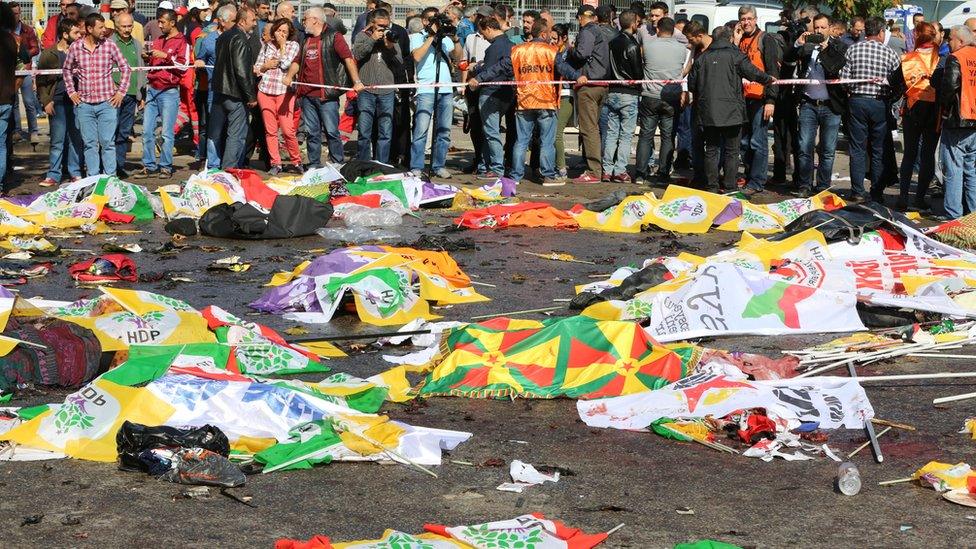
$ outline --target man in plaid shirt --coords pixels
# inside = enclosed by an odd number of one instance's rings
[[[76,107],[76,120],[84,140],[86,171],[88,176],[99,174],[116,175],[117,160],[115,150],[115,133],[117,122],[118,109],[128,89],[131,69],[115,42],[104,38],[105,31],[104,20],[100,14],[94,13],[85,17],[86,37],[82,40],[76,41],[70,46],[62,70],[67,95]],[[119,84],[113,82],[112,73],[117,66],[121,76]]]
[[[868,82],[848,85],[850,95],[849,106],[850,116],[848,124],[851,186],[850,202],[857,203],[865,201],[864,181],[867,167],[868,146],[870,146],[870,159],[871,199],[883,203],[884,186],[881,179],[884,162],[884,149],[886,133],[890,131],[888,120],[889,100],[887,87],[879,83]],[[885,82],[893,71],[900,69],[900,58],[895,52],[883,44],[885,21],[877,16],[865,20],[865,39],[856,43],[847,50],[845,66],[840,70],[840,79],[876,79]]]

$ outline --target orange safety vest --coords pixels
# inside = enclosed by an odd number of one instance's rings
[[[972,46],[968,46],[962,48],[951,54],[956,57],[960,65],[961,81],[960,118],[968,120],[976,121],[976,47]]]
[[[932,103],[936,102],[936,92],[930,80],[939,60],[938,51],[933,48],[932,52],[927,56],[917,50],[902,55],[901,68],[907,88],[905,95],[907,99],[907,106],[910,110],[918,100]]]
[[[762,39],[764,34],[762,31],[758,31],[751,37],[743,37],[740,42],[739,46],[741,51],[746,54],[751,62],[761,71],[765,72],[766,68],[763,59],[761,48]],[[745,99],[763,99],[765,96],[765,86],[758,83],[751,82],[743,84]]]
[[[557,46],[542,42],[527,42],[513,47],[511,53],[512,66],[515,80],[519,82],[543,82],[556,80],[554,70]],[[558,110],[559,106],[559,90],[557,85],[546,84],[517,85],[517,110],[540,109]]]

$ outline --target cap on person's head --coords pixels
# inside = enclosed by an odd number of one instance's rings
[[[607,21],[611,18],[612,10],[610,6],[606,5],[602,5],[595,9],[595,14],[599,20],[603,21]]]
[[[581,5],[577,11],[577,18],[584,15],[591,16],[591,17],[595,15],[594,7],[587,5]]]
[[[108,13],[112,10],[109,4],[100,4],[99,9],[100,13]]]
[[[128,9],[128,4],[127,0],[112,0],[110,6],[110,10],[119,9]]]
[[[167,0],[164,0],[158,3],[158,9],[162,9],[175,10],[175,6],[174,5],[171,1]]]
[[[196,8],[202,11],[210,8],[210,3],[206,0],[190,0],[188,3],[188,9],[192,9]]]
[[[175,8],[175,13],[178,15],[185,15],[189,12],[188,11],[187,7],[183,6],[182,6]]]
[[[89,8],[94,8],[94,4],[93,0],[76,0],[75,3],[76,4],[80,6],[91,7]]]
[[[476,15],[484,17],[490,17],[494,15],[494,10],[490,6],[486,5],[481,5],[483,6],[478,7],[476,11]]]

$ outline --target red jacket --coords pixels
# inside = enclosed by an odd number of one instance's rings
[[[31,58],[32,58],[40,54],[40,49],[37,34],[33,27],[27,21],[20,21],[21,28],[20,41],[21,47],[26,47]]]
[[[163,51],[168,55],[163,59],[150,57],[149,66],[187,65],[189,46],[185,36],[180,32],[169,38],[163,37],[153,40],[151,49]],[[147,79],[148,85],[157,90],[164,90],[178,87],[186,70],[174,69],[166,70],[159,70],[149,71]]]

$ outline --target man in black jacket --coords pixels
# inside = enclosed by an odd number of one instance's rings
[[[748,57],[730,42],[731,30],[725,26],[719,26],[713,32],[711,45],[694,61],[688,77],[688,88],[694,99],[696,123],[702,125],[705,144],[705,168],[708,190],[713,191],[734,189],[737,169],[740,132],[742,125],[747,123],[746,103],[742,90],[742,78],[769,86],[775,79],[759,69],[749,61]],[[721,186],[718,175],[720,146],[724,155],[724,173]]]
[[[253,60],[248,42],[250,33],[256,25],[256,12],[244,4],[237,12],[236,26],[230,30],[221,34],[216,43],[216,61],[211,85],[214,92],[213,110],[208,125],[208,135],[223,136],[223,149],[218,143],[218,152],[221,156],[221,169],[238,167],[244,148],[248,127],[247,110],[256,106],[256,93],[255,76],[252,69]]]
[[[811,84],[796,88],[799,104],[799,159],[797,168],[798,196],[808,196],[830,187],[836,145],[842,116],[846,106],[846,95],[841,85]],[[787,54],[786,59],[798,63],[797,77],[815,80],[837,79],[844,65],[847,46],[837,39],[830,36],[830,20],[826,15],[820,14],[813,19],[814,31],[801,33]],[[820,137],[818,153],[819,159],[816,182],[813,181],[813,156],[818,130]]]
[[[602,180],[606,182],[630,183],[632,178],[628,175],[627,168],[636,122],[641,89],[640,84],[610,84],[606,102],[608,114],[608,124],[605,148],[603,152],[602,167]],[[611,72],[613,80],[622,81],[643,79],[643,58],[640,44],[635,34],[638,26],[636,14],[633,10],[626,9],[619,14],[621,32],[609,43]]]
[[[588,84],[588,80],[605,80],[609,74],[609,44],[597,20],[595,11],[591,6],[583,5],[577,9],[577,18],[580,28],[574,46],[567,55],[566,60],[573,68],[579,70],[580,76],[577,80],[577,96],[576,111],[588,170],[575,179],[573,183],[597,183],[601,181],[602,167],[599,119],[601,110],[606,100],[607,88],[601,84]],[[563,74],[571,73],[571,70],[559,70]]]

